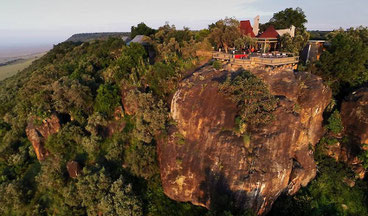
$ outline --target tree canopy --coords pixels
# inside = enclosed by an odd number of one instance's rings
[[[303,31],[298,31],[294,37],[291,37],[290,34],[286,34],[282,35],[279,39],[281,45],[280,50],[284,52],[288,52],[296,54],[299,54],[307,44],[310,37],[309,33],[305,30],[301,30]]]
[[[155,33],[156,31],[156,30],[149,27],[144,23],[142,22],[140,23],[136,26],[132,26],[131,29],[131,33],[130,37],[133,39],[136,35],[144,35],[149,36]]]
[[[148,41],[156,53],[156,57],[152,62],[148,62],[148,51],[140,43],[131,43],[127,45],[120,37],[82,43],[66,42],[59,44],[25,70],[10,78],[0,82],[0,215],[7,215],[180,215],[204,215],[208,210],[186,203],[175,202],[164,195],[160,180],[156,151],[156,145],[159,134],[165,132],[168,126],[168,98],[175,90],[184,75],[205,60],[195,53],[199,50],[207,50],[211,48],[206,37],[206,31],[199,35],[197,40],[194,32],[188,29],[176,30],[175,26],[164,25],[156,33],[142,23],[132,30],[137,34],[151,35]],[[44,161],[38,161],[35,151],[26,134],[26,127],[33,124],[40,142],[48,153]],[[82,170],[76,177],[71,176],[67,164],[72,161],[77,162]],[[137,113],[128,113],[127,100],[131,104],[136,104]],[[123,100],[123,93],[130,93],[126,100]],[[47,123],[50,118],[57,119],[48,125]],[[42,126],[46,133],[37,131]]]
[[[292,8],[286,8],[286,9],[273,14],[273,17],[266,23],[260,26],[261,31],[264,31],[268,26],[272,25],[277,29],[284,29],[289,28],[293,25],[297,28],[295,29],[301,31],[306,30],[305,25],[307,22],[306,16],[301,8],[298,7],[294,9]]]
[[[229,47],[234,47],[234,43],[237,39],[241,37],[241,34],[239,26],[239,21],[233,18],[225,18],[225,19],[217,21],[216,23],[209,26],[210,31],[210,35],[209,36],[213,43],[214,42],[217,46],[217,48],[224,48],[227,53]]]
[[[330,43],[326,51],[322,53],[319,62],[316,63],[317,69],[315,73],[323,77],[323,78],[333,89],[336,94],[342,85],[357,86],[367,81],[368,81],[368,29],[362,27],[354,29],[352,28],[346,31],[342,30],[335,31],[329,34],[328,38]]]

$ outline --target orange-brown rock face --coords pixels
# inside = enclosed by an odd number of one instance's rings
[[[67,172],[68,170],[69,177],[73,178],[77,178],[80,174],[82,169],[81,168],[78,162],[74,161],[69,161],[66,166],[67,168]]]
[[[311,148],[315,145],[322,135],[322,112],[330,101],[331,93],[316,76],[304,73],[295,74],[291,71],[283,71],[273,72],[262,70],[251,71],[266,82],[270,87],[271,93],[278,96],[280,100],[278,108],[273,113],[275,120],[269,125],[250,132],[250,142],[245,141],[249,137],[239,137],[231,131],[234,127],[237,110],[236,105],[218,91],[218,84],[228,72],[215,70],[208,67],[200,70],[182,82],[171,103],[171,116],[178,123],[170,128],[167,140],[158,143],[158,151],[162,183],[165,194],[176,201],[189,201],[195,204],[209,208],[220,204],[225,197],[235,200],[235,205],[241,208],[251,208],[261,215],[268,212],[276,198],[284,191],[292,194],[298,191],[301,186],[305,186],[315,175],[316,169]]]
[[[347,99],[347,100],[342,103],[341,111],[341,115],[343,123],[346,133],[356,139],[357,143],[362,145],[367,144],[368,146],[368,88],[362,88],[357,91],[351,94]]]
[[[358,176],[359,178],[363,179],[365,175],[365,170],[361,162],[357,156],[362,149],[366,150],[368,143],[368,88],[361,88],[347,97],[345,101],[343,101],[341,108],[341,115],[345,134],[352,138],[352,142],[348,144],[350,145],[339,146],[340,148],[335,147],[334,151],[329,152],[338,160],[347,163]]]
[[[49,118],[44,120],[39,124],[35,124],[36,120],[36,118],[32,118],[30,119],[26,128],[26,133],[28,138],[32,144],[37,156],[38,160],[43,161],[48,154],[48,152],[44,147],[44,143],[47,138],[51,135],[58,132],[60,129],[60,122],[59,118],[55,115],[53,115]]]
[[[338,142],[332,145],[328,145],[326,151],[327,149],[327,156],[328,155],[336,160],[347,164],[356,175],[359,179],[364,179],[365,175],[365,170],[361,160],[357,156],[359,152],[359,146],[352,144],[353,143],[347,144],[342,144]]]

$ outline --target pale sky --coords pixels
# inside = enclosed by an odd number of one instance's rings
[[[8,47],[47,44],[56,44],[65,40],[73,34],[83,32],[113,32],[130,31],[130,27],[144,21],[149,26],[156,28],[162,25],[167,21],[179,29],[185,26],[195,30],[205,28],[211,23],[227,16],[236,18],[240,20],[251,19],[257,15],[261,15],[261,23],[269,20],[272,14],[289,7],[301,7],[307,15],[307,29],[329,30],[341,27],[346,28],[352,26],[368,26],[368,0],[179,0],[70,0],[0,0],[0,47]]]

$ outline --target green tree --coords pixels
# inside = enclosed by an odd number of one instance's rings
[[[117,84],[123,79],[127,81],[131,84],[139,86],[140,84],[141,78],[145,75],[146,71],[146,63],[147,53],[145,49],[141,44],[137,43],[129,43],[131,45],[122,47],[121,55],[116,59],[114,63],[113,62],[107,70],[110,71],[111,75],[115,80]]]
[[[277,107],[278,102],[277,98],[272,95],[263,81],[258,78],[248,71],[242,70],[232,79],[229,75],[226,81],[219,86],[220,91],[227,95],[230,99],[236,103],[239,108],[239,112],[237,120],[237,133],[243,134],[247,131],[255,129],[259,126],[264,125],[272,121],[273,119],[272,111],[274,111]]]
[[[48,139],[45,144],[45,148],[49,150],[52,154],[60,156],[65,160],[73,160],[77,154],[77,153],[82,151],[81,147],[82,139],[85,135],[83,128],[80,127],[69,122],[64,126],[62,128],[59,132],[48,137]]]
[[[136,35],[144,35],[149,36],[155,33],[156,31],[156,30],[149,27],[144,23],[142,22],[140,23],[136,26],[137,27],[133,26],[131,28],[131,33],[130,37],[133,39]]]
[[[366,34],[362,34],[368,30],[366,29],[351,29],[347,31],[340,30],[333,32],[329,35],[329,39],[330,45],[325,52],[322,53],[320,60],[316,63],[317,69],[316,74],[321,76],[332,88],[336,95],[340,90],[341,86],[345,85],[354,86],[360,85],[368,80],[368,46]]]
[[[97,91],[97,95],[95,100],[94,111],[102,113],[108,116],[112,115],[115,109],[120,103],[121,97],[120,98],[120,93],[118,87],[115,85],[107,84],[104,84],[100,85]]]
[[[239,26],[239,21],[233,18],[225,18],[225,19],[217,21],[216,23],[210,26],[210,33],[209,37],[215,44],[218,48],[224,48],[227,53],[229,47],[234,47],[234,43],[237,39],[241,37],[241,34]]]
[[[138,216],[143,214],[142,209],[142,204],[139,198],[135,195],[131,184],[127,183],[123,176],[121,176],[115,180],[111,178],[103,167],[97,167],[89,169],[85,168],[83,171],[83,176],[78,177],[78,181],[76,184],[79,198],[82,200],[82,204],[87,210],[88,215],[98,215],[100,214],[107,215]]]
[[[126,102],[132,104],[136,104],[137,111],[135,113],[135,120],[134,137],[137,139],[147,143],[151,143],[155,135],[162,131],[166,126],[168,115],[167,110],[162,100],[158,100],[150,93],[143,93],[136,90],[131,90],[128,94],[126,98]]]
[[[159,168],[157,163],[156,154],[156,146],[138,141],[134,141],[134,137],[131,145],[127,148],[125,152],[124,163],[134,175],[148,179],[155,175],[159,174]]]
[[[306,30],[305,26],[304,26],[307,21],[306,16],[301,8],[297,7],[296,9],[291,8],[287,8],[284,10],[273,14],[273,16],[268,23],[266,23],[260,26],[261,31],[264,31],[268,26],[272,25],[277,29],[284,29],[289,28],[293,25],[295,26],[297,30],[301,31]]]
[[[84,115],[86,114],[90,114],[92,110],[93,99],[91,91],[89,87],[83,85],[77,80],[72,80],[67,77],[63,77],[55,82],[51,85],[52,94],[51,96],[54,109],[58,112],[63,113],[67,113],[71,115],[74,119],[78,120],[83,121]]]
[[[299,54],[303,49],[306,45],[308,41],[310,36],[308,32],[305,30],[301,30],[303,31],[297,31],[295,37],[291,38],[290,34],[286,34],[282,35],[279,39],[281,47],[281,51],[286,52],[294,53],[295,54]]]
[[[342,122],[341,116],[338,110],[335,110],[330,117],[329,116],[327,128],[331,131],[336,134],[341,133],[344,128]]]
[[[249,46],[255,46],[257,42],[256,41],[255,39],[249,36],[242,36],[238,38],[234,41],[234,44],[235,48],[239,50],[244,49]]]
[[[202,41],[209,36],[210,32],[208,29],[203,29],[195,33],[195,37],[196,41]]]

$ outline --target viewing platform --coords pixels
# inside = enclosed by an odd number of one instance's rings
[[[269,54],[263,55],[259,54],[241,55],[237,55],[229,54],[221,52],[213,52],[213,53],[212,57],[215,59],[224,61],[228,61],[230,64],[242,66],[246,68],[250,68],[260,66],[269,66],[273,67],[284,66],[295,66],[299,61],[299,56],[276,55]],[[239,58],[239,56],[244,56],[243,58]]]

